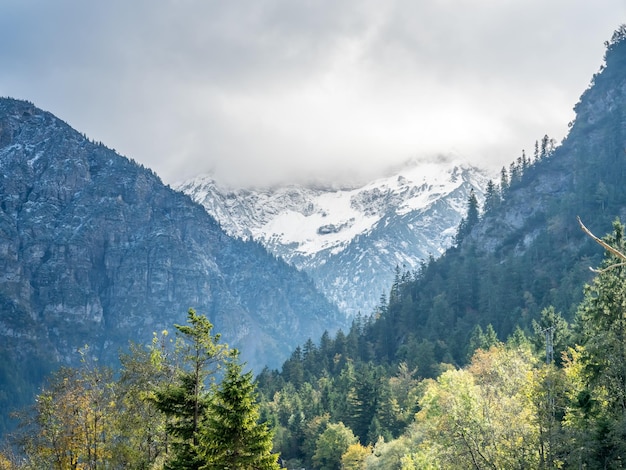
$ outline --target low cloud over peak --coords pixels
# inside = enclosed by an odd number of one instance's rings
[[[41,0],[4,5],[0,23],[0,38],[3,42],[0,94],[27,99],[61,117],[77,129],[156,170],[168,183],[211,170],[217,177],[233,181],[265,183],[292,178],[331,178],[335,175],[373,173],[413,157],[456,154],[480,166],[502,167],[546,133],[560,140],[565,134],[576,101],[602,63],[603,45],[626,12],[623,0],[488,1],[480,0],[417,2],[406,0],[389,1],[301,2],[259,0],[238,2],[124,2],[117,0],[98,5],[68,0],[51,3]]]

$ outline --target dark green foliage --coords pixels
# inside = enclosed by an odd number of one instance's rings
[[[583,297],[582,286],[593,277],[588,267],[600,264],[600,253],[577,225],[576,216],[580,216],[592,230],[606,230],[615,214],[623,214],[626,198],[623,183],[626,179],[626,99],[619,90],[626,89],[626,52],[624,28],[620,28],[607,48],[606,67],[595,77],[593,86],[585,92],[576,108],[577,117],[566,140],[558,148],[547,134],[536,142],[533,160],[524,153],[501,171],[499,185],[490,183],[483,214],[479,214],[476,201],[468,197],[468,214],[459,227],[456,244],[439,258],[423,263],[417,272],[403,274],[397,272],[392,285],[370,317],[355,319],[350,330],[333,339],[325,335],[313,354],[315,361],[306,361],[296,353],[283,367],[283,374],[258,378],[260,383],[273,384],[272,393],[281,391],[280,380],[287,375],[305,379],[290,390],[292,402],[309,384],[319,413],[327,414],[332,422],[344,422],[365,443],[371,443],[374,434],[398,436],[406,426],[390,384],[399,364],[404,363],[421,378],[435,377],[446,368],[465,365],[476,348],[487,348],[499,338],[509,338],[508,343],[528,347],[531,341],[542,361],[546,361],[545,329],[553,327],[553,367],[561,367],[562,355],[573,342],[569,326]],[[284,457],[310,461],[311,454],[300,448]],[[580,407],[592,412],[593,395],[580,394]],[[602,429],[615,440],[621,435],[618,428],[602,428],[598,423],[598,433]],[[556,413],[546,417],[551,442]],[[278,423],[287,430],[296,416],[291,414]],[[366,410],[373,401],[378,411],[372,414]],[[271,401],[273,396],[260,385],[263,395]],[[305,422],[313,418],[300,408]]]
[[[455,240],[457,244],[461,243],[465,237],[469,234],[474,226],[478,223],[479,217],[479,207],[477,198],[472,188],[467,200],[467,215],[461,221],[458,228]]]
[[[52,376],[47,387],[39,394],[31,412],[23,414],[21,432],[16,441],[23,453],[23,469],[42,468],[75,469],[122,468],[145,469],[153,468],[176,469],[278,469],[277,454],[272,454],[272,434],[267,424],[259,424],[260,414],[251,372],[242,374],[236,352],[217,342],[220,336],[211,334],[213,325],[203,316],[190,309],[188,313],[189,325],[175,325],[181,335],[172,351],[165,331],[161,337],[154,336],[152,345],[148,347],[131,345],[130,352],[119,356],[124,369],[116,380],[109,368],[96,366],[86,348],[80,351],[83,361],[79,369],[63,368]],[[215,373],[226,360],[226,372],[219,385],[206,385],[215,378]],[[0,452],[0,468],[3,461],[3,456]]]
[[[242,355],[252,367],[279,366],[298,343],[311,336],[317,337],[327,328],[334,331],[340,324],[339,312],[315,287],[310,277],[271,255],[258,243],[228,237],[210,215],[187,196],[163,184],[153,172],[101,145],[96,145],[52,115],[22,101],[0,98],[0,264],[4,278],[0,285],[0,359],[7,372],[0,371],[0,436],[5,430],[12,410],[32,400],[46,373],[62,365],[77,365],[76,349],[87,343],[102,362],[118,369],[117,354],[129,341],[144,342],[147,327],[159,331],[185,321],[185,305],[204,311],[228,338],[238,338],[246,347]],[[246,337],[241,335],[243,324],[251,334]]]
[[[539,321],[533,320],[532,324],[534,332],[533,338],[535,339],[534,343],[538,351],[548,362],[552,362],[545,356],[551,355],[553,360],[560,365],[562,359],[562,355],[573,342],[573,333],[567,321],[551,306],[542,310]],[[551,341],[552,345],[552,350],[548,353],[546,351]]]
[[[179,346],[181,351],[182,366],[173,382],[164,384],[155,390],[152,400],[158,410],[167,415],[167,434],[173,438],[171,444],[173,452],[171,457],[166,463],[165,469],[200,469],[204,461],[199,440],[201,432],[207,428],[207,414],[211,396],[206,387],[206,380],[215,373],[227,350],[225,345],[218,344],[219,334],[211,335],[213,326],[205,316],[199,315],[190,308],[188,314],[189,325],[174,325],[182,335],[183,344]]]
[[[492,346],[498,343],[497,335],[491,324],[489,324],[484,332],[480,325],[475,326],[469,338],[467,360],[469,361],[477,349],[488,350]]]
[[[172,457],[166,464],[166,469],[199,469],[204,461],[199,453],[198,442],[199,431],[205,427],[206,414],[210,400],[209,396],[200,389],[201,394],[197,396],[198,390],[194,378],[189,372],[180,375],[176,383],[167,385],[163,389],[156,391],[154,400],[157,409],[169,417],[166,428],[167,434],[173,438],[171,443]]]
[[[254,451],[267,457],[263,464],[272,468],[267,428],[257,424],[259,415],[276,429],[275,446],[289,462],[306,467],[339,468],[340,451],[357,438],[364,444],[385,441],[417,439],[409,426],[420,406],[427,407],[423,389],[441,387],[446,381],[418,381],[439,376],[467,385],[466,404],[478,399],[475,379],[480,379],[493,401],[470,416],[472,432],[485,422],[485,410],[494,418],[505,411],[514,417],[517,406],[506,388],[512,365],[526,367],[519,380],[530,380],[530,386],[519,387],[517,399],[525,402],[528,426],[536,426],[540,468],[621,468],[626,452],[626,270],[621,260],[608,256],[601,266],[601,273],[583,293],[581,286],[592,276],[587,267],[600,265],[598,249],[576,226],[577,214],[592,228],[604,227],[626,206],[625,101],[618,90],[626,89],[626,29],[620,28],[607,47],[606,66],[577,106],[578,118],[567,141],[559,148],[546,136],[537,144],[533,163],[523,155],[502,171],[499,191],[492,185],[490,202],[500,200],[479,218],[477,201],[469,195],[467,216],[459,230],[458,244],[438,259],[426,262],[414,273],[396,271],[394,282],[371,316],[355,318],[349,331],[322,335],[318,345],[310,339],[285,362],[281,372],[265,369],[256,380],[262,401],[258,415],[250,374],[242,374],[239,363],[230,362],[223,383],[213,394],[203,386],[212,356],[211,325],[191,316],[192,327],[176,327],[201,348],[188,347],[185,354],[187,368],[178,372],[170,385],[157,387],[155,402],[167,415],[173,458],[168,461],[169,468],[209,468],[240,465],[232,459],[244,456],[237,445],[245,440],[242,435],[256,435]],[[607,242],[622,252],[626,250],[623,227],[617,222]],[[447,398],[458,398],[456,387],[444,389]],[[493,436],[486,432],[479,438],[490,445]],[[568,328],[576,313],[575,335]],[[451,414],[438,413],[444,424]],[[506,346],[498,343],[498,338],[509,338]],[[546,331],[554,348],[549,352]],[[457,370],[471,360],[469,369]],[[505,431],[510,418],[499,427]]]
[[[201,469],[238,469],[245,470],[252,469],[267,470],[279,468],[276,454],[271,454],[272,446],[272,435],[265,424],[258,424],[259,412],[255,394],[255,386],[252,381],[252,371],[242,374],[242,368],[235,356],[227,362],[225,375],[210,403],[207,422],[201,437],[203,453],[207,462]]]
[[[583,367],[584,395],[578,403],[580,410],[586,419],[586,425],[590,433],[586,445],[588,449],[587,457],[592,467],[605,468],[618,468],[626,454],[626,282],[626,270],[623,265],[624,260],[608,252],[598,274],[591,285],[586,287],[585,297],[578,310],[579,342],[583,347],[580,361]],[[623,225],[615,221],[613,234],[604,239],[609,245],[622,253],[626,253],[626,244]]]
[[[355,371],[353,381],[348,392],[348,410],[344,422],[348,425],[363,444],[374,443],[380,434],[371,435],[370,430],[374,421],[377,419],[377,415],[382,409],[382,402],[384,397],[383,390],[386,379],[382,372],[383,368],[375,367],[370,363],[366,363],[359,366]],[[378,422],[377,430],[381,430],[381,426]]]
[[[501,200],[500,195],[498,189],[492,180],[489,180],[486,189],[485,193],[484,210],[485,213],[490,213],[496,210],[500,206]]]

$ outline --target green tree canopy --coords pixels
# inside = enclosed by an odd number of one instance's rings
[[[316,448],[313,460],[316,467],[320,470],[340,470],[341,466],[342,455],[346,453],[350,446],[357,443],[357,439],[349,428],[344,425],[342,422],[329,424],[324,431],[319,436],[316,443]]]
[[[232,358],[227,362],[225,376],[216,391],[209,405],[207,422],[201,437],[201,445],[206,463],[200,468],[210,470],[247,470],[251,469],[266,470],[278,469],[277,454],[272,454],[272,434],[265,424],[259,423],[259,408],[256,401],[255,388],[252,379],[252,372],[242,373],[242,366],[238,363],[236,350]]]
[[[166,469],[183,469],[196,470],[201,468],[204,463],[199,443],[200,432],[206,425],[207,412],[211,398],[205,382],[219,367],[228,349],[227,345],[219,344],[220,334],[212,335],[213,326],[205,316],[197,314],[193,309],[188,309],[188,325],[174,325],[181,335],[181,343],[177,347],[182,361],[175,380],[158,387],[151,399],[156,407],[168,417],[167,431],[171,438],[172,453],[165,466]]]

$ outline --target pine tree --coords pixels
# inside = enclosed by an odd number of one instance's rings
[[[532,320],[532,326],[535,334],[534,339],[535,347],[537,348],[540,355],[551,356],[557,364],[561,364],[562,353],[570,347],[572,342],[572,333],[568,322],[564,319],[560,313],[555,311],[554,307],[550,306],[541,311],[540,321]],[[547,356],[546,361],[551,362]]]
[[[348,424],[355,434],[359,437],[362,444],[368,444],[368,430],[379,408],[383,381],[380,368],[373,366],[370,362],[357,368],[355,372],[355,380],[348,396]]]
[[[505,196],[505,195],[509,188],[509,181],[508,174],[505,167],[503,166],[500,173],[500,184],[501,196],[503,200]]]
[[[475,226],[479,219],[479,206],[477,198],[475,193],[473,189],[471,189],[468,199],[468,206],[467,221],[469,229],[473,228],[474,224]]]
[[[510,166],[509,167],[509,172],[510,184],[512,185],[519,181],[521,178],[521,164],[516,164],[515,162],[511,162]]]
[[[497,189],[495,183],[490,179],[487,184],[485,195],[484,208],[484,212],[489,213],[495,210],[500,204],[500,196]]]
[[[225,376],[210,403],[207,424],[200,440],[206,462],[201,468],[207,470],[228,469],[232,470],[265,469],[278,469],[277,455],[272,453],[272,434],[265,424],[258,423],[259,415],[259,407],[256,401],[255,388],[250,371],[242,375],[242,367],[237,360],[235,352],[232,359],[227,363]]]
[[[400,297],[401,275],[401,271],[399,265],[396,265],[394,272],[394,278],[391,289],[389,299],[389,305],[400,302]]]
[[[487,350],[492,346],[499,344],[496,332],[491,324],[488,324],[484,331],[480,325],[475,326],[472,331],[469,338],[467,350],[468,351],[467,358],[469,361],[478,349]]]
[[[471,231],[474,226],[478,223],[479,219],[479,210],[478,201],[476,197],[475,193],[472,188],[468,197],[467,204],[467,213],[466,217],[462,219],[457,230],[456,239],[456,243],[459,244]]]
[[[544,136],[541,141],[541,148],[539,158],[541,160],[543,160],[550,156],[551,150],[551,141],[548,135],[544,135]]]
[[[196,314],[193,309],[189,309],[188,314],[189,325],[174,325],[183,336],[185,343],[182,350],[183,368],[179,370],[175,382],[158,387],[151,399],[156,407],[168,417],[167,432],[172,438],[172,453],[165,466],[166,469],[198,470],[203,464],[202,454],[199,444],[199,437],[206,424],[206,415],[211,399],[205,385],[206,379],[216,372],[228,349],[227,345],[219,344],[220,334],[212,335],[213,326],[205,316]]]

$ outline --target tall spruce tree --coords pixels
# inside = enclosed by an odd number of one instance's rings
[[[500,172],[500,182],[501,198],[504,199],[505,195],[509,188],[509,179],[507,171],[505,167],[503,166]]]
[[[466,217],[462,219],[457,230],[456,241],[457,244],[461,242],[470,232],[474,226],[478,223],[479,219],[479,206],[477,198],[475,193],[473,189],[471,189],[467,201],[467,213]]]
[[[201,438],[201,445],[206,463],[200,468],[208,470],[253,470],[271,470],[280,468],[277,462],[278,454],[272,454],[272,434],[264,423],[259,423],[259,407],[256,401],[255,386],[252,380],[252,371],[242,374],[242,367],[238,361],[236,350],[231,360],[227,362],[225,376],[217,389],[209,406],[207,422]]]
[[[219,344],[220,334],[212,335],[213,326],[205,316],[197,314],[193,309],[189,309],[188,314],[189,325],[174,325],[182,336],[183,343],[181,347],[183,363],[174,381],[158,388],[152,397],[153,404],[167,416],[167,434],[172,437],[171,446],[172,452],[164,467],[169,470],[199,470],[204,464],[203,453],[199,443],[200,432],[207,426],[207,413],[211,398],[206,386],[206,380],[216,372],[228,349],[227,345]]]
[[[498,190],[493,180],[489,180],[486,189],[485,193],[484,210],[485,213],[489,213],[495,210],[500,204],[500,195]]]
[[[468,197],[468,207],[467,218],[468,228],[471,229],[479,220],[479,206],[477,198],[475,192],[472,188]]]

